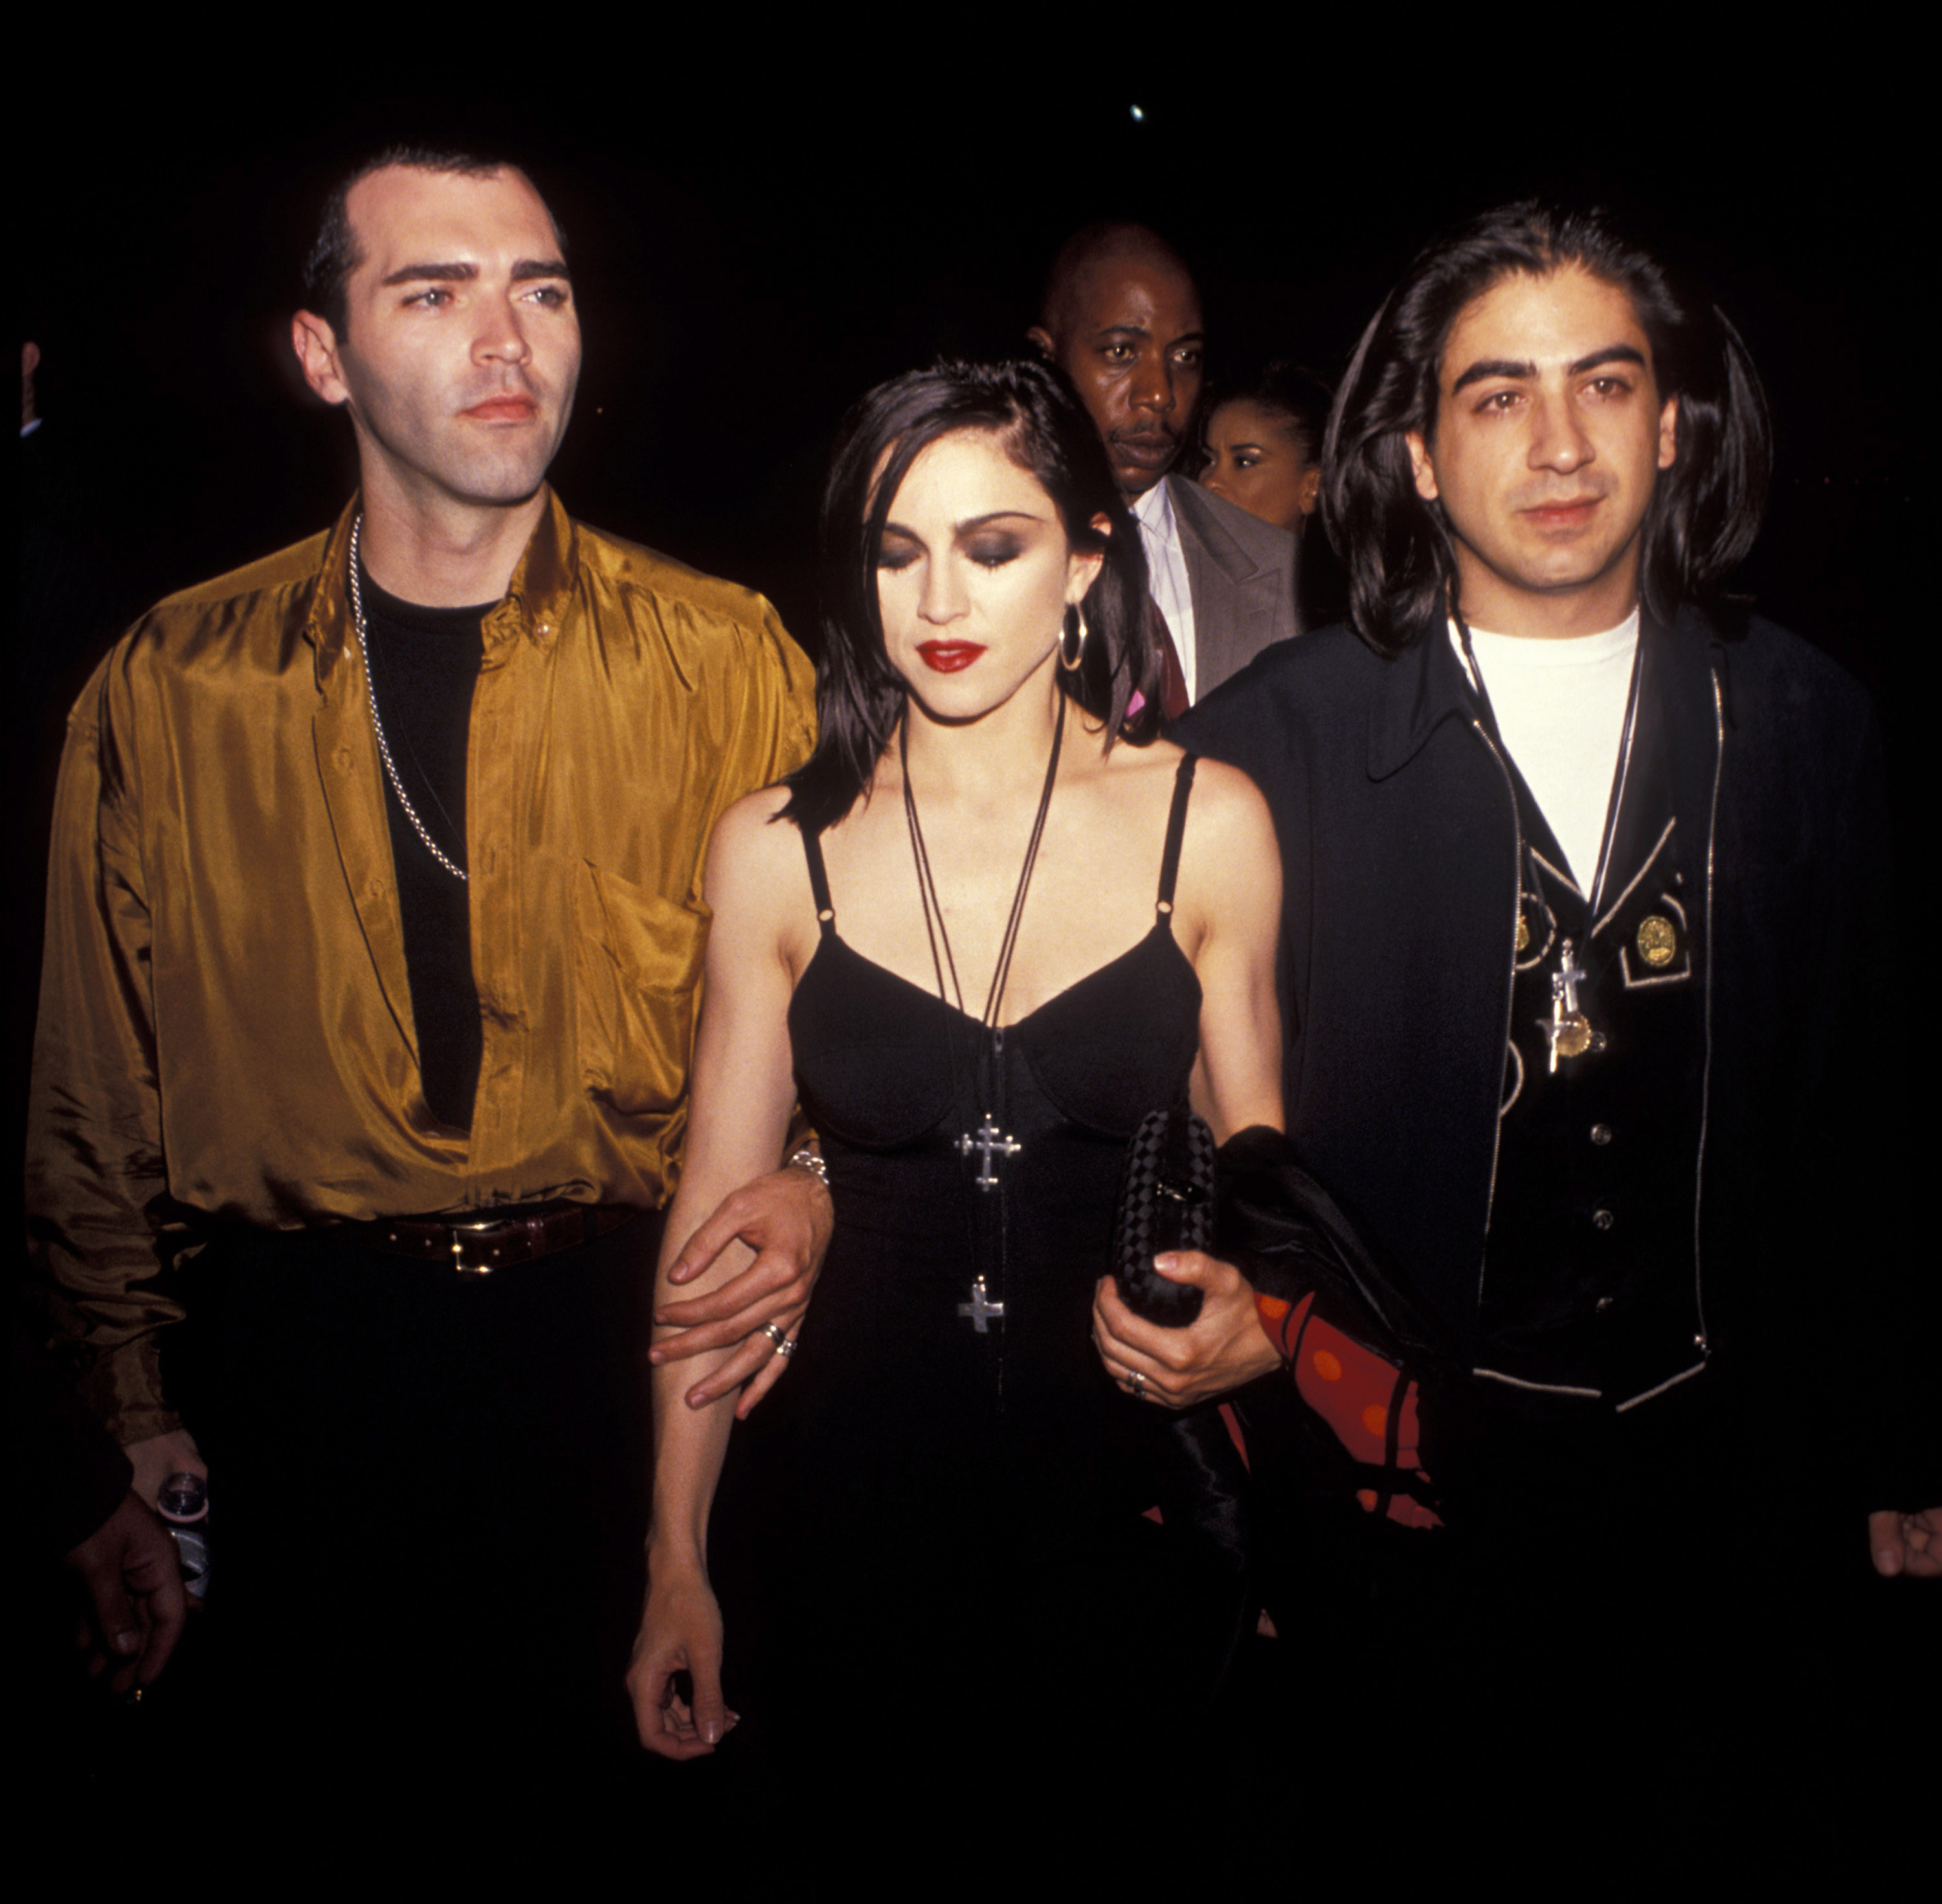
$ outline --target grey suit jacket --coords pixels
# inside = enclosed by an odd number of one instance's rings
[[[1299,633],[1296,617],[1297,543],[1290,535],[1213,495],[1190,479],[1172,474],[1164,477],[1181,542],[1194,611],[1196,699],[1203,698],[1271,644]]]

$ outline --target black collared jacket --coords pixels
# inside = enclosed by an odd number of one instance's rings
[[[1709,1385],[1812,1436],[1869,1507],[1928,1505],[1942,1476],[1922,1384],[1934,1385],[1934,1363],[1910,1350],[1934,1252],[1910,1253],[1898,1215],[1898,1102],[1913,1095],[1918,1047],[1896,1031],[1897,998],[1884,770],[1878,727],[1864,691],[1839,667],[1786,632],[1756,619],[1733,639],[1689,609],[1671,629],[1646,627],[1666,667],[1661,704],[1686,891],[1700,895],[1704,1090],[1692,1234]],[[1374,1247],[1463,1341],[1474,1341],[1493,1194],[1519,902],[1519,830],[1510,776],[1483,728],[1440,619],[1399,657],[1383,659],[1342,626],[1269,650],[1181,723],[1182,743],[1245,770],[1272,809],[1285,866],[1282,980],[1288,1124],[1310,1167],[1358,1217]]]

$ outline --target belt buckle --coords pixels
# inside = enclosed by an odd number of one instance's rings
[[[451,1233],[451,1251],[453,1269],[457,1274],[467,1277],[484,1277],[492,1274],[492,1265],[464,1261],[461,1234],[482,1235],[484,1232],[504,1228],[503,1219],[495,1219],[465,1223],[452,1223],[446,1226]]]

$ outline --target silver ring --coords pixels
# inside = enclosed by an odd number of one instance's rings
[[[786,1355],[793,1351],[794,1344],[779,1324],[771,1321],[762,1326],[761,1332],[771,1341],[776,1353]]]
[[[1136,1370],[1132,1372],[1130,1378],[1131,1390],[1135,1399],[1146,1400],[1146,1379],[1142,1372]]]

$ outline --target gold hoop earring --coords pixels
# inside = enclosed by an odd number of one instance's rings
[[[1076,622],[1076,638],[1071,620],[1062,623],[1058,647],[1060,666],[1068,672],[1076,672],[1080,666],[1089,632],[1082,607],[1075,604],[1071,612]]]

